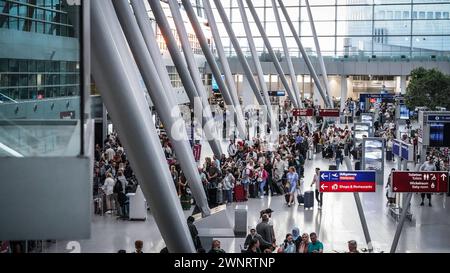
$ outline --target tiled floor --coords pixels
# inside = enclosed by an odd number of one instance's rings
[[[285,205],[284,197],[266,197],[262,199],[251,199],[246,203],[249,209],[248,220],[249,226],[256,226],[259,219],[259,211],[269,207],[275,211],[272,215],[277,240],[280,244],[284,239],[286,233],[291,231],[293,227],[299,227],[301,232],[317,232],[320,240],[324,243],[325,252],[346,251],[347,240],[354,239],[359,243],[359,247],[366,247],[365,239],[356,207],[353,194],[345,193],[325,193],[323,210],[318,210],[316,205],[312,211],[305,211],[302,207],[294,206],[289,208]],[[413,216],[413,222],[406,221],[396,252],[450,252],[450,221],[449,198],[443,195],[432,195],[433,207],[419,207],[420,195],[414,195],[411,204]],[[110,215],[104,216],[93,216],[92,227],[92,235],[90,239],[79,241],[81,252],[116,252],[120,249],[124,249],[128,252],[133,250],[134,241],[139,239],[144,241],[144,252],[158,252],[165,246],[152,216],[150,212],[147,221],[121,221]],[[386,201],[384,187],[378,186],[377,192],[360,194],[370,234],[375,251],[389,252],[396,228],[396,222],[389,216]],[[315,166],[326,170],[331,161],[322,159],[318,153],[312,161],[307,161],[305,167],[305,185],[309,185],[312,179]],[[239,252],[239,245],[243,245],[243,238],[227,240],[222,240],[222,246],[228,252]],[[48,245],[45,252],[70,252],[66,249],[68,241],[58,241],[57,243]],[[229,205],[227,209],[227,215],[232,223],[234,222],[234,205]],[[385,181],[391,168],[397,165],[390,162],[385,167]],[[202,158],[211,153],[205,144]],[[186,211],[186,217],[191,213]]]

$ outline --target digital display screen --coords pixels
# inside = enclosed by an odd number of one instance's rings
[[[431,123],[430,126],[430,130],[429,135],[430,133],[429,146],[432,147],[450,147],[450,123]]]
[[[355,131],[369,131],[369,126],[367,125],[355,125]]]
[[[363,138],[363,136],[366,136],[366,138],[368,133],[367,132],[359,131],[355,131],[355,139],[360,140],[364,139]]]
[[[410,112],[406,105],[400,105],[400,119],[405,120],[406,120],[410,118]]]
[[[368,148],[382,148],[382,142],[377,140],[367,140],[365,143],[365,147]]]

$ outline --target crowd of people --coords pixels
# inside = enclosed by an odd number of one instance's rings
[[[107,136],[103,144],[103,149],[98,143],[95,148],[94,160],[93,193],[95,206],[94,209],[96,214],[111,214],[116,213],[120,219],[128,219],[129,213],[129,201],[126,193],[135,192],[137,187],[137,181],[117,134],[114,133]]]

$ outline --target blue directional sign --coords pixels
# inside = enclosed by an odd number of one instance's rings
[[[396,155],[400,157],[401,155],[401,143],[395,140],[393,142],[393,147],[392,151],[394,155]]]
[[[319,174],[320,178],[319,189],[322,192],[375,192],[376,178],[376,171],[321,171]]]
[[[450,115],[428,115],[427,120],[429,122],[450,122]]]

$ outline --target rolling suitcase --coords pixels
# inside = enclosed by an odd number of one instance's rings
[[[209,188],[208,190],[208,194],[209,204],[213,206],[216,206],[217,204],[217,188]]]
[[[275,183],[273,183],[273,186],[276,193],[281,195],[282,194],[284,193],[282,180],[280,180]]]
[[[354,169],[357,170],[361,170],[361,162],[360,161],[356,161],[355,164]]]
[[[234,189],[234,200],[237,202],[242,202],[246,201],[246,199],[245,190],[243,185],[236,185]]]
[[[222,189],[218,189],[217,192],[217,203],[220,204],[218,205],[223,204],[223,191]]]
[[[392,161],[392,155],[393,157],[392,151],[386,151],[386,161]]]
[[[258,190],[257,183],[250,183],[249,186],[249,197],[252,198],[258,198]]]
[[[335,165],[329,165],[328,170],[337,170],[337,166]]]
[[[304,208],[313,208],[314,206],[314,192],[312,191],[306,191],[304,194]]]
[[[183,210],[190,210],[191,208],[191,201],[192,199],[190,195],[185,194],[180,197],[180,200]]]

